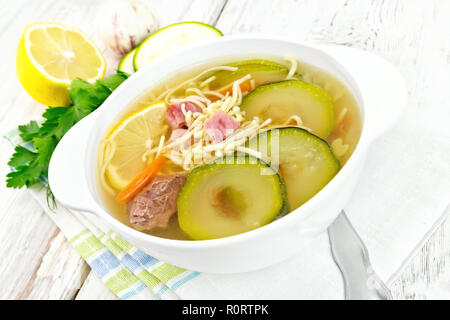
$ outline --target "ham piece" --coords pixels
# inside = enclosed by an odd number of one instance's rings
[[[217,110],[210,118],[205,121],[205,129],[210,139],[213,143],[217,143],[222,141],[240,127],[239,123],[232,117],[226,113],[222,110]]]
[[[172,129],[181,128],[185,128],[186,126],[186,121],[185,116],[182,110],[182,106],[184,103],[185,107],[185,112],[190,111],[193,113],[200,112],[201,108],[192,103],[188,102],[183,102],[179,103],[173,104],[169,106],[166,115],[166,120]]]

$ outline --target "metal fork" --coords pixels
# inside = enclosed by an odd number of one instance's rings
[[[340,270],[343,277],[345,289],[345,298],[351,300],[391,300],[392,298],[390,291],[380,278],[376,274],[370,262],[368,252],[366,247],[348,219],[344,211],[342,211],[333,223],[328,229],[329,236],[333,258]]]

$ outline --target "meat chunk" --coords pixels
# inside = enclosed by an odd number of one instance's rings
[[[214,143],[220,142],[222,141],[240,127],[239,123],[232,117],[226,113],[222,110],[217,110],[210,118],[205,121],[205,129],[210,139]]]
[[[166,115],[166,120],[172,129],[180,128],[184,128],[186,125],[186,121],[185,116],[182,110],[182,106],[184,103],[185,107],[185,112],[190,111],[193,113],[200,112],[201,108],[192,103],[188,102],[181,102],[183,103],[178,103],[170,105],[168,108]]]
[[[167,228],[170,219],[177,211],[177,197],[186,180],[186,174],[168,174],[166,175],[158,175],[140,192],[127,204],[127,211],[130,223],[140,229],[149,230],[158,227]]]

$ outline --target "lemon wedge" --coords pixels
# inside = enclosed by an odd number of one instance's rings
[[[26,91],[37,101],[45,105],[58,106],[66,106],[71,104],[68,91],[70,81],[78,77],[90,82],[103,78],[106,68],[106,63],[104,57],[91,39],[80,30],[70,27],[55,23],[36,23],[28,26],[25,30],[19,43],[16,61],[16,69],[19,80]]]
[[[124,189],[132,179],[145,169],[150,159],[147,158],[148,151],[152,148],[158,147],[162,135],[167,133],[168,128],[165,122],[165,117],[167,109],[167,105],[163,102],[157,102],[147,106],[140,110],[130,115],[117,124],[106,137],[105,149],[105,153],[111,153],[104,155],[105,163],[105,174],[112,186],[119,190]]]

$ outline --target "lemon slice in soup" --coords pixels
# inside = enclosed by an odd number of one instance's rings
[[[165,123],[165,117],[167,109],[167,105],[163,102],[156,102],[128,116],[115,126],[108,135],[105,142],[105,154],[103,158],[105,159],[105,174],[112,186],[120,191],[127,186],[129,182],[139,174],[147,166],[148,162],[146,155],[150,149],[158,146],[162,135],[166,135],[167,127]]]

